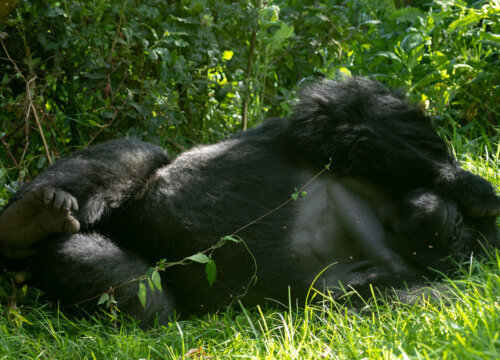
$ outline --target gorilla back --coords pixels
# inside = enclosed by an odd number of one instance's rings
[[[182,154],[172,162],[160,148],[134,140],[118,140],[101,144],[60,161],[48,169],[16,195],[0,217],[2,253],[6,258],[29,258],[34,284],[65,304],[78,304],[93,311],[97,300],[82,302],[112,287],[120,309],[148,325],[158,316],[164,323],[176,311],[181,313],[222,310],[243,293],[242,301],[250,305],[260,303],[265,299],[286,300],[289,286],[294,297],[303,298],[317,275],[324,269],[316,285],[334,290],[340,286],[351,286],[362,292],[371,284],[380,288],[397,287],[420,282],[434,273],[429,266],[444,272],[451,271],[456,260],[480,253],[484,247],[498,246],[498,230],[494,221],[500,212],[500,200],[487,181],[460,168],[432,127],[431,120],[399,95],[370,80],[352,79],[342,82],[324,81],[305,88],[292,118],[267,120],[261,126],[217,144],[197,147]],[[142,307],[137,297],[138,283],[118,286],[144,273],[160,259],[179,261],[217,243],[222,236],[236,233],[245,243],[228,242],[212,254],[218,269],[215,283],[210,288],[202,265],[174,266],[162,273],[163,292],[148,292],[146,308]],[[287,201],[295,190],[314,178],[331,161],[331,172],[324,172],[306,187],[307,194],[273,212],[268,212]],[[258,280],[246,289],[255,272]]]

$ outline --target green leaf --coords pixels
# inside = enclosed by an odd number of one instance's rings
[[[420,9],[412,7],[408,7],[400,9],[394,11],[388,16],[388,20],[401,22],[402,21],[414,22],[419,18],[425,18],[425,13],[420,10]]]
[[[421,35],[418,33],[410,33],[402,40],[401,44],[401,48],[408,54],[414,49],[423,43],[423,39]]]
[[[290,26],[283,22],[283,23],[280,24],[280,28],[278,29],[274,35],[279,41],[284,41],[290,37],[294,32],[294,27],[292,26]]]
[[[332,162],[332,157],[329,158],[329,163],[325,165],[325,169],[328,171],[330,171],[330,169]]]
[[[420,78],[420,80],[413,85],[414,90],[415,89],[421,89],[428,85],[428,84],[432,83],[441,79],[441,77],[440,72],[436,70]]]
[[[285,45],[285,41],[290,37],[291,37],[294,31],[294,27],[290,26],[285,23],[281,23],[279,28],[272,37],[266,39],[266,41],[270,46],[270,51],[275,51],[279,50]]]
[[[167,259],[163,258],[165,259],[160,259],[156,264],[157,268],[162,269],[164,269],[166,265]]]
[[[439,51],[435,51],[432,55],[432,60],[433,58],[436,67],[440,69],[446,66],[450,63],[450,61],[446,55]]]
[[[348,76],[348,77],[352,76],[351,72],[348,68],[344,67],[340,67],[339,66],[338,71],[341,73]]]
[[[5,185],[7,178],[7,173],[5,169],[4,168],[0,168],[0,187],[3,187]],[[0,199],[3,200],[5,199]]]
[[[234,51],[227,50],[225,51],[224,51],[222,56],[222,60],[226,60],[227,61],[232,59],[234,53],[232,52]]]
[[[150,278],[147,279],[149,287],[152,292],[155,291],[155,286]]]
[[[141,303],[144,308],[146,307],[146,289],[145,284],[141,282],[139,285],[138,296]]]
[[[238,243],[242,241],[230,235],[226,235],[228,236],[224,236],[221,240],[225,242],[226,241],[231,241],[235,243]]]
[[[424,51],[423,46],[424,48],[423,44],[411,51],[411,52],[408,56],[407,63],[408,69],[412,69],[418,64],[422,57]]]
[[[480,21],[480,16],[478,15],[473,11],[472,11],[464,17],[461,17],[456,20],[449,25],[448,30],[449,32],[453,32],[461,29],[468,26],[472,25],[476,25],[476,23]]]
[[[114,299],[114,295],[111,294],[108,301],[106,302],[106,306],[107,308],[111,308],[112,304],[116,304],[115,297]],[[114,309],[113,312],[114,314]]]
[[[37,164],[37,168],[40,169],[44,167],[47,161],[47,158],[45,156],[42,156],[38,159]]]
[[[180,47],[186,47],[190,45],[188,42],[181,39],[176,39],[172,42],[174,42],[175,46]]]
[[[107,77],[107,75],[106,74],[92,73],[87,72],[83,74],[86,77],[90,79],[106,79]]]
[[[401,62],[401,60],[397,55],[392,52],[384,51],[382,51],[375,54],[375,56],[381,57],[385,57],[395,61],[397,62]]]
[[[187,259],[196,262],[204,264],[209,262],[209,260],[208,256],[202,253],[199,253],[195,254],[186,258]]]
[[[208,282],[210,287],[212,287],[212,285],[215,281],[216,279],[216,275],[217,271],[215,261],[211,259],[210,260],[206,265],[206,269],[205,267]]]
[[[140,114],[144,116],[148,116],[149,114],[149,113],[144,106],[131,102],[130,105],[136,109]]]
[[[151,277],[151,279],[155,286],[157,290],[162,291],[161,279],[160,275],[158,271],[154,271]]]
[[[154,267],[151,267],[147,270],[146,275],[147,277],[151,278],[153,274],[156,270]]]
[[[107,302],[108,300],[109,302],[109,298],[110,298],[108,293],[105,293],[101,295],[97,303],[97,305],[101,305]]]
[[[478,37],[482,40],[487,40],[492,42],[496,44],[496,45],[500,45],[500,35],[498,34],[491,33],[489,32],[481,31],[480,33],[480,37]]]

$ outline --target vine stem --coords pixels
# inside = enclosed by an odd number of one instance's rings
[[[131,283],[147,279],[147,275],[143,275],[138,277],[128,280],[114,287],[110,287],[109,289],[89,298],[88,298],[76,303],[64,306],[62,308],[77,306],[82,304],[99,298],[105,294],[111,294],[116,290]],[[270,211],[238,229],[227,236],[234,236],[245,229],[277,211],[295,199],[291,197],[290,198]],[[166,263],[163,267],[155,266],[156,271],[164,271],[173,266],[178,265],[185,265],[193,261],[188,256],[177,262]],[[297,190],[297,194],[301,192],[326,171],[330,171],[327,165],[314,176],[305,183],[301,188]],[[204,250],[199,252],[200,253],[205,254],[209,252],[212,252],[224,244],[223,237],[221,240],[215,244]],[[257,270],[256,269],[257,264],[256,261],[245,242],[243,240],[243,243],[253,259],[255,266],[255,271],[245,291],[245,293],[256,275]],[[242,296],[237,296],[233,301],[241,297]]]
[[[294,200],[294,199],[290,197],[290,198],[283,203],[279,205],[265,214],[238,229],[229,235],[232,236],[238,234],[238,233],[254,224],[255,223],[272,214],[286,205],[290,202]],[[303,185],[297,192],[298,193],[302,192],[303,190],[317,178],[327,170],[328,169],[324,168],[312,178]]]

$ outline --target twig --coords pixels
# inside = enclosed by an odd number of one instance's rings
[[[252,33],[251,41],[249,49],[249,53],[247,63],[245,82],[245,95],[243,100],[242,115],[242,130],[246,132],[248,121],[248,113],[249,91],[250,91],[249,87],[251,73],[253,68],[255,47],[256,43],[257,35],[259,29],[258,16],[258,12],[261,6],[261,0],[257,0],[256,8],[257,10],[256,24]]]
[[[96,111],[100,110],[104,108],[109,108],[113,110],[114,111],[114,115],[112,119],[107,123],[99,127],[101,128],[92,136],[90,140],[87,144],[86,147],[88,147],[102,131],[112,125],[112,124],[115,120],[118,112],[115,107],[111,106],[107,106],[109,107],[104,107],[94,110]]]
[[[167,138],[166,140],[165,138],[165,142],[171,146],[182,152],[183,151],[187,150],[186,149],[184,146]]]
[[[113,41],[108,58],[108,63],[112,64],[111,63],[112,61],[112,57],[114,50],[115,46],[117,42],[123,21],[125,10],[126,9],[128,0],[125,0],[123,4],[123,6],[120,12],[120,17],[117,29]]]
[[[41,137],[43,142],[47,158],[50,165],[52,165],[52,161],[50,155],[46,140],[37,114],[31,94],[31,83],[36,79],[36,75],[29,80],[28,81],[17,65],[15,61],[11,58],[9,53],[2,39],[0,37],[0,42],[5,53],[10,62],[11,62],[16,70],[22,77],[26,84],[26,92],[27,98],[29,102],[26,113],[25,121],[27,125],[29,121],[29,115],[30,111],[32,111]],[[26,127],[27,128],[26,133],[27,133],[29,127],[27,126]],[[26,142],[25,147],[26,147],[28,142]]]
[[[5,148],[9,156],[12,160],[16,168],[19,168],[19,164],[17,162],[15,158],[10,150],[10,148],[3,138],[4,137],[0,137],[0,140]]]
[[[26,79],[17,65],[17,64],[10,56],[9,52],[8,52],[2,39],[2,37],[0,37],[0,42],[5,53],[9,61],[12,63],[16,70],[21,76],[26,83]]]
[[[50,155],[50,154],[46,140],[39,120],[38,115],[35,108],[33,100],[31,96],[31,85],[30,85],[36,78],[36,76],[35,76],[29,80],[26,84],[26,92],[28,97],[28,101],[29,101],[27,113],[29,114],[30,110],[33,113],[35,120],[37,126],[43,143],[47,159],[50,165],[52,165],[52,161]]]

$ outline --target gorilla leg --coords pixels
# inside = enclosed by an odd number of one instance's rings
[[[122,250],[106,237],[95,233],[88,234],[59,235],[46,239],[33,258],[29,269],[33,275],[32,284],[44,290],[49,298],[60,301],[63,306],[78,304],[78,307],[90,312],[97,310],[98,295],[112,288],[118,309],[140,321],[142,326],[152,326],[157,315],[160,323],[167,323],[174,312],[174,299],[163,280],[162,285],[162,292],[156,290],[152,292],[147,285],[146,308],[141,305],[138,296],[138,282],[126,283],[130,280],[146,274],[151,266],[136,255]]]
[[[13,201],[17,200],[34,188],[42,186],[48,186],[65,191],[75,197],[78,203],[78,210],[74,215],[82,224],[82,229],[94,224],[111,211],[119,207],[129,198],[135,196],[152,174],[159,168],[170,163],[168,155],[160,147],[132,139],[121,139],[103,143],[76,153],[69,157],[61,159],[54,165],[47,169],[14,196]]]
[[[160,147],[130,139],[125,139],[107,142],[82,151],[61,160],[38,176],[11,199],[10,203],[0,216],[0,254],[8,258],[20,258],[28,256],[33,252],[32,245],[50,234],[63,232],[74,233],[81,227],[83,231],[87,230],[124,204],[129,199],[140,195],[141,189],[157,169],[170,163],[168,156]]]

